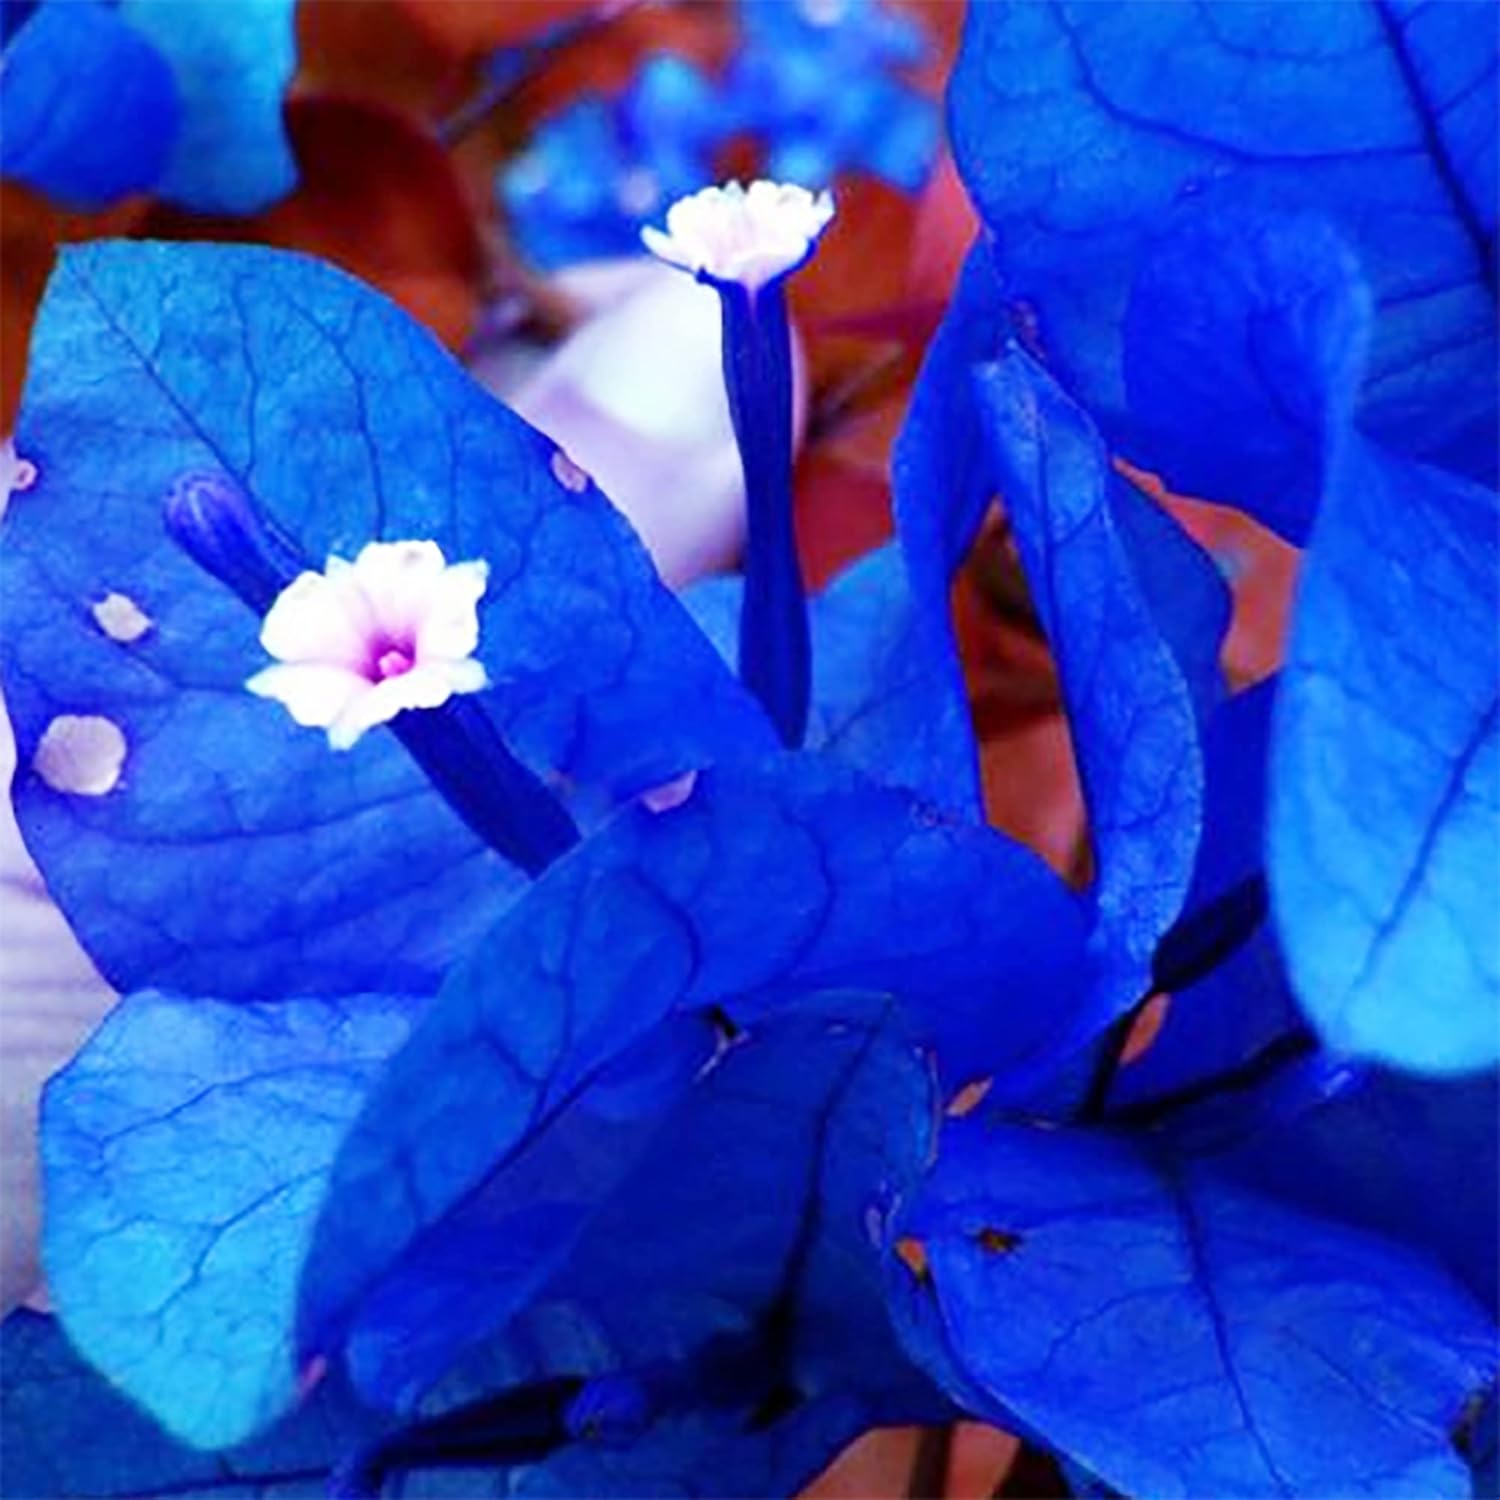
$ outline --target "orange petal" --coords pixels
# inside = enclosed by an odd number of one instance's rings
[[[819,326],[849,314],[881,308],[906,297],[911,244],[917,216],[915,200],[876,178],[857,173],[840,177],[834,190],[837,212],[809,263],[788,283],[788,299],[800,328],[815,332]]]
[[[647,57],[663,52],[674,53],[713,73],[723,65],[735,45],[737,31],[733,7],[725,4],[671,4],[643,3],[574,41],[550,58],[542,74],[528,81],[513,102],[518,120],[529,126],[567,105],[581,92],[596,92],[611,96],[627,87]]]
[[[398,0],[398,8],[407,12],[429,39],[447,54],[461,59],[530,40],[551,25],[600,9],[599,0]]]
[[[1146,1053],[1160,1034],[1165,1023],[1171,998],[1163,993],[1151,997],[1132,1023],[1120,1053],[1120,1066],[1128,1066]]]
[[[410,110],[425,119],[434,119],[456,106],[475,81],[476,67],[443,46],[399,0],[300,0],[297,7],[298,71],[291,93],[294,98],[322,94],[337,94],[377,100]]]
[[[55,248],[49,241],[11,240],[8,234],[0,244],[4,265],[3,276],[0,280],[0,435],[13,429],[25,375],[31,332],[37,308],[54,260]]]
[[[1300,558],[1298,550],[1241,512],[1200,499],[1179,496],[1167,490],[1157,476],[1118,459],[1115,468],[1139,488],[1170,510],[1194,539],[1218,560],[1233,589],[1234,611],[1222,654],[1223,667],[1235,687],[1251,685],[1278,670],[1283,657]]]
[[[890,1428],[871,1431],[849,1446],[821,1476],[802,1492],[802,1500],[891,1500],[899,1500],[905,1493],[906,1481],[914,1461],[921,1430],[916,1428]]]
[[[946,1494],[949,1500],[988,1500],[1010,1469],[1020,1445],[1017,1438],[999,1429],[978,1423],[966,1422],[956,1426]]]
[[[881,543],[891,534],[889,489],[880,476],[853,467],[822,451],[806,451],[799,463],[796,478],[796,519],[798,548],[809,589],[820,589],[836,573]]]
[[[1300,561],[1300,552],[1242,513],[1220,506],[1168,495],[1166,505],[1194,538],[1217,558],[1229,578],[1234,596],[1234,612],[1221,657],[1226,671],[1235,686],[1254,684],[1279,668],[1284,655],[1291,608]]]
[[[980,760],[986,814],[990,824],[1033,849],[1060,875],[1075,883],[1083,874],[1085,814],[1067,723],[1061,714],[1051,714],[981,743]]]
[[[913,230],[908,275],[907,295],[914,300],[945,302],[957,278],[958,272],[979,228],[978,219],[960,179],[951,154],[945,150],[919,200]]]

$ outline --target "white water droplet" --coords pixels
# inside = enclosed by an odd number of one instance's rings
[[[689,799],[696,785],[698,774],[697,770],[691,770],[669,782],[643,792],[640,797],[642,803],[651,813],[660,814],[680,806]]]
[[[660,182],[656,175],[647,168],[638,167],[623,173],[616,183],[616,201],[623,212],[634,217],[643,217],[657,208],[662,196]]]
[[[801,0],[800,9],[806,21],[814,26],[830,28],[839,24],[845,17],[847,9],[847,0]]]
[[[31,489],[38,476],[38,471],[34,463],[17,455],[12,438],[6,438],[0,445],[0,516],[4,515],[12,495]]]
[[[127,749],[124,733],[111,719],[95,715],[59,715],[49,723],[33,756],[33,770],[55,791],[76,795],[101,796],[112,790],[119,781]]]
[[[551,468],[554,476],[563,487],[573,493],[583,493],[588,487],[590,478],[587,472],[581,467],[560,447],[554,452],[551,463]]]
[[[91,611],[100,629],[113,640],[123,643],[131,643],[139,639],[151,629],[154,622],[134,601],[124,594],[112,592],[91,606]]]

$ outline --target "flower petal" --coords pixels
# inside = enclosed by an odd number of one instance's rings
[[[251,693],[280,702],[297,723],[306,727],[327,728],[340,718],[354,701],[374,690],[374,685],[360,675],[344,667],[313,662],[291,662],[268,667],[255,675],[244,684]]]

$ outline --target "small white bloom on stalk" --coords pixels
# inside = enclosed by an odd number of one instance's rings
[[[325,573],[303,572],[278,595],[263,621],[260,642],[277,662],[247,681],[249,691],[281,702],[300,725],[325,729],[332,749],[347,750],[369,729],[388,722],[405,710],[437,708],[455,694],[474,693],[488,686],[484,667],[474,656],[479,639],[478,604],[487,586],[488,566],[483,560],[448,564],[437,544],[429,540],[367,543],[352,563],[330,556]]]
[[[666,232],[649,225],[641,229],[643,244],[657,257],[714,284],[738,283],[753,295],[803,265],[835,213],[829,192],[813,193],[800,186],[760,180],[746,188],[737,182],[707,188],[673,203],[666,214]]]
[[[783,281],[810,258],[835,211],[830,195],[760,180],[746,189],[737,183],[706,189],[674,203],[666,214],[666,231],[643,228],[642,241],[655,255],[713,287],[720,300],[724,383],[745,482],[747,526],[738,662],[740,678],[762,704],[788,748],[800,747],[806,731],[811,691],[810,637],[805,587],[797,554],[792,512],[793,382],[790,326]]]

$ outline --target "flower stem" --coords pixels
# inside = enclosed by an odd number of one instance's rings
[[[434,709],[404,711],[391,722],[392,730],[450,806],[479,837],[507,859],[534,877],[579,841],[579,831],[561,802],[507,747],[482,705],[468,697],[457,697]]]
[[[805,735],[810,695],[810,648],[806,595],[797,554],[792,511],[792,379],[789,324],[783,288],[776,282],[752,292],[737,283],[715,283],[723,308],[723,370],[745,482],[747,517],[744,598],[740,623],[739,668],[741,678],[762,703],[786,745],[796,749]]]
[[[462,696],[435,708],[401,712],[389,727],[450,806],[472,831],[508,860],[535,877],[579,840],[579,831],[562,803],[508,748],[481,703]],[[261,617],[307,565],[297,548],[227,475],[192,473],[179,479],[165,500],[164,521],[170,536],[195,562]]]

